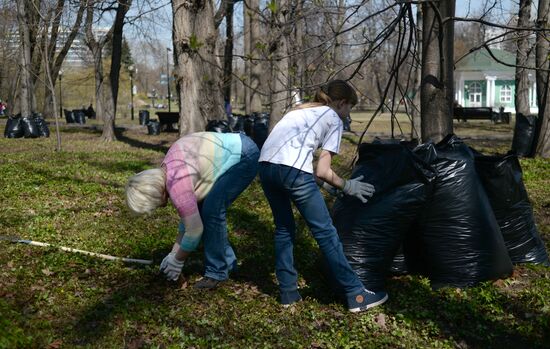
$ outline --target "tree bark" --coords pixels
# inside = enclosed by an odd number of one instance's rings
[[[58,111],[52,106],[56,81],[57,81],[62,64],[81,27],[82,21],[86,7],[85,5],[85,1],[80,2],[76,18],[68,34],[65,42],[60,43],[59,36],[59,30],[61,22],[61,18],[65,8],[66,0],[58,0],[55,8],[53,12],[53,17],[49,36],[49,42],[45,51],[48,59],[47,60],[49,67],[48,71],[50,72],[54,90],[51,90],[49,87],[45,89],[45,99],[43,111],[44,116],[53,116]],[[62,47],[57,53],[56,47]]]
[[[448,134],[453,133],[452,108],[454,96],[453,65],[454,22],[447,19],[454,16],[455,8],[455,0],[442,1],[435,3],[422,3],[423,18],[422,67],[421,96],[421,131],[423,141],[431,140],[437,142],[441,140]]]
[[[528,70],[522,67],[528,66],[528,59],[531,48],[525,30],[517,33],[516,67],[515,78],[516,82],[515,97],[515,104],[516,114],[528,115],[530,113],[529,96],[529,85]],[[520,0],[519,5],[518,23],[517,24],[518,27],[530,27],[530,16],[532,0]]]
[[[32,83],[32,79],[30,78],[31,66],[31,51],[29,27],[26,22],[27,14],[27,5],[26,0],[17,0],[17,15],[21,48],[20,62],[21,66],[19,100],[19,111],[23,117],[28,117],[31,113],[32,103],[31,99]]]
[[[208,119],[219,119],[224,117],[223,100],[223,93],[221,83],[221,69],[216,53],[216,43],[218,35],[214,20],[214,10],[212,0],[172,0],[174,21],[173,39],[176,63],[175,72],[178,88],[180,108],[180,135],[204,130]]]
[[[119,80],[121,64],[122,51],[123,33],[124,21],[126,14],[131,6],[132,0],[118,0],[118,6],[116,12],[115,20],[113,24],[112,37],[111,67],[109,75],[110,89],[105,90],[106,94],[107,108],[104,109],[104,122],[101,140],[106,141],[112,141],[116,140],[115,129],[114,130],[117,107]]]
[[[264,91],[261,87],[261,79],[264,72],[262,59],[261,40],[260,41],[261,24],[258,18],[259,8],[259,0],[246,0],[243,5],[244,15],[244,35],[245,57],[247,57],[245,64],[245,86],[244,90],[245,100],[245,114],[262,111],[262,95]]]
[[[422,55],[422,32],[423,24],[422,7],[417,5],[417,21],[416,26],[417,30],[416,35],[417,50],[416,59],[418,59],[418,64],[414,71],[415,75],[413,85],[414,96],[412,101],[411,120],[412,125],[411,130],[411,139],[418,139],[419,141],[422,139],[421,114],[421,105],[420,90],[422,75],[422,71],[420,62]]]
[[[539,29],[550,29],[550,0],[539,0],[536,27],[538,29],[537,33],[536,48],[536,65],[538,69],[536,73],[536,82],[538,111],[538,115],[535,134],[534,147],[534,155],[546,158],[550,158],[550,88],[550,57],[550,43],[548,40],[548,31],[542,31]]]
[[[288,6],[288,0],[282,0],[277,3],[277,8],[272,14],[271,33],[273,34],[270,46],[270,65],[271,69],[270,90],[270,122],[269,129],[271,130],[284,115],[290,106],[289,80],[289,63],[288,52],[290,32],[288,25],[287,16],[289,15]]]
[[[234,4],[234,0],[227,0],[226,3],[225,17],[226,19],[226,37],[224,51],[224,68],[223,83],[224,99],[227,103],[231,103],[231,89],[232,85],[233,63],[233,22]]]

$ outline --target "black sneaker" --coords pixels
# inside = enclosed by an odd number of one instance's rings
[[[382,304],[387,301],[388,295],[385,291],[374,292],[364,289],[364,291],[354,296],[348,297],[348,310],[354,313],[361,312],[374,307]]]
[[[199,281],[194,284],[194,288],[198,289],[202,289],[211,290],[216,288],[222,281],[218,280],[208,277],[204,276],[206,277],[201,278]]]

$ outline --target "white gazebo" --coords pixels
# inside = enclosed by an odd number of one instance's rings
[[[504,65],[498,62],[485,50],[479,50],[469,55],[456,64],[454,76],[455,80],[455,99],[462,107],[491,107],[497,109],[503,107],[505,112],[510,112],[515,113],[515,105],[514,101],[515,87],[515,55],[506,51],[498,49],[491,49],[491,53],[500,61],[513,66]],[[529,73],[529,97],[530,113],[538,113],[536,101],[536,90],[534,74]]]

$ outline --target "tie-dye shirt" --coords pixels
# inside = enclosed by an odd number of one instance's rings
[[[198,206],[198,202],[202,201],[210,191],[218,178],[241,160],[241,139],[239,134],[225,133],[200,132],[184,136],[174,143],[168,151],[162,164],[166,171],[166,187],[171,200],[178,212],[185,227],[185,232],[180,244],[183,251],[194,251],[202,238],[203,226]]]

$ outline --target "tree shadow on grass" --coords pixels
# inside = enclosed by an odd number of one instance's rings
[[[274,277],[275,267],[274,232],[272,226],[261,221],[257,215],[238,207],[232,209],[228,216],[228,220],[238,220],[238,227],[246,227],[245,231],[239,228],[234,232],[230,232],[230,239],[237,242],[234,246],[237,256],[241,263],[238,274],[231,277],[237,281],[253,282],[263,293],[278,296],[278,286]],[[328,285],[318,265],[320,252],[303,219],[297,218],[296,239],[294,247],[295,267],[301,277],[307,285],[299,290],[303,297],[311,297],[324,304],[328,304],[341,299],[332,287]]]
[[[162,152],[164,155],[168,150],[169,148],[175,140],[173,136],[170,137],[170,139],[159,139],[159,137],[153,137],[150,141],[146,142],[135,137],[132,137],[132,133],[129,132],[123,129],[115,130],[115,134],[118,140],[131,146],[134,147]]]
[[[550,332],[542,330],[545,326],[540,324],[550,324],[550,316],[546,314],[540,314],[539,324],[540,331],[534,329],[527,334],[519,333],[518,328],[524,326],[532,326],[529,320],[525,320],[525,315],[533,312],[528,305],[518,300],[491,289],[493,285],[481,285],[476,287],[475,291],[469,292],[469,296],[459,296],[460,292],[453,288],[449,288],[438,291],[432,291],[429,285],[417,277],[405,276],[389,280],[388,285],[390,299],[384,306],[384,312],[412,323],[422,323],[421,328],[429,332],[431,337],[438,335],[461,343],[461,347],[474,348],[545,348],[550,342]],[[500,309],[505,310],[499,315]]]

